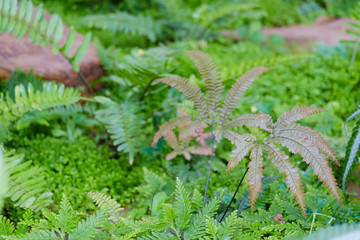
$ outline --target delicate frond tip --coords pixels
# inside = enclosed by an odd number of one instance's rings
[[[162,79],[157,79],[156,81],[164,83],[179,90],[181,92],[188,98],[193,101],[197,109],[202,115],[202,116],[206,116],[207,114],[207,105],[205,101],[205,97],[203,93],[199,87],[191,83],[190,83],[188,79],[176,76],[169,76],[171,77],[160,78]]]
[[[226,124],[225,127],[227,128],[243,126],[258,127],[269,132],[271,132],[272,131],[271,126],[273,123],[272,118],[270,115],[259,112],[259,114],[249,114],[240,116]]]
[[[252,148],[251,152],[250,157],[251,160],[248,166],[249,167],[248,176],[248,182],[250,193],[250,198],[251,210],[254,210],[255,203],[258,198],[261,191],[262,186],[262,182],[263,174],[262,176],[263,166],[263,161],[262,144],[258,143]]]
[[[286,183],[301,208],[303,215],[306,216],[305,196],[300,177],[297,170],[290,161],[288,156],[284,152],[277,148],[274,144],[270,143],[263,143],[264,150],[268,151],[268,158],[271,159],[274,164],[278,169],[280,173],[284,174],[286,179]]]
[[[224,123],[230,116],[232,111],[235,109],[238,102],[249,87],[261,74],[268,70],[268,68],[264,67],[257,67],[250,70],[236,80],[236,82],[232,87],[228,93],[224,102],[224,106],[220,109],[221,113],[221,123]]]
[[[291,123],[302,119],[309,116],[325,111],[325,110],[320,108],[316,108],[305,106],[298,106],[300,107],[295,107],[289,111],[288,112],[284,112],[278,119],[276,123],[275,123],[278,127],[287,125]]]
[[[186,51],[186,54],[191,58],[201,74],[208,92],[207,98],[209,106],[209,111],[214,115],[216,115],[217,110],[220,104],[221,96],[223,89],[221,75],[212,59],[205,53],[200,51]]]

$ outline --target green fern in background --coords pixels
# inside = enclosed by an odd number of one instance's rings
[[[344,191],[346,187],[346,182],[349,175],[359,162],[360,158],[360,120],[358,120],[354,128],[351,136],[347,144],[346,149],[346,157],[345,155],[346,165],[345,170],[343,176],[343,180],[342,184]],[[353,112],[348,118],[345,122],[346,123],[356,118],[360,115],[360,105],[359,105],[356,111]]]
[[[86,16],[77,22],[76,23],[80,25],[86,26],[90,28],[94,28],[116,32],[123,32],[129,35],[138,35],[147,37],[150,41],[155,42],[159,37],[162,33],[163,29],[162,30],[163,22],[155,20],[152,16],[139,14],[140,15],[133,15],[127,12],[118,12],[113,14],[106,14],[90,15]]]
[[[103,104],[103,108],[95,112],[96,119],[103,123],[106,127],[111,137],[114,141],[114,145],[117,146],[117,151],[123,151],[129,154],[129,161],[131,165],[134,161],[135,154],[138,153],[143,146],[143,142],[142,142],[140,137],[142,132],[142,128],[145,122],[142,116],[138,114],[140,110],[139,106],[134,103],[124,103],[118,104],[107,98],[103,97],[95,97],[95,99]]]
[[[96,236],[106,224],[108,216],[107,214],[107,210],[99,210],[94,214],[85,219],[81,220],[74,209],[72,207],[66,196],[64,196],[60,204],[60,209],[58,214],[50,212],[44,212],[45,219],[38,221],[34,220],[30,214],[29,218],[23,218],[23,220],[19,222],[16,228],[5,218],[1,216],[0,221],[0,234],[4,239],[13,240],[25,240],[48,239],[63,239],[82,240],[95,239]],[[25,225],[25,228],[21,227]]]
[[[18,38],[23,38],[28,32],[28,39],[36,45],[42,43],[43,48],[51,44],[54,54],[61,52],[70,62],[77,73],[80,70],[79,65],[85,55],[91,40],[91,33],[86,34],[82,43],[73,56],[68,55],[73,48],[75,41],[75,32],[74,28],[70,28],[64,45],[61,41],[64,37],[64,26],[61,18],[57,15],[53,15],[48,23],[43,14],[44,10],[42,5],[38,6],[34,14],[33,15],[35,9],[31,1],[22,0],[19,5],[17,0],[0,0],[0,33],[3,32],[9,33]]]
[[[2,144],[6,138],[6,132],[8,131],[8,127],[26,114],[26,113],[48,109],[60,106],[74,104],[80,100],[80,93],[72,88],[65,88],[64,85],[59,85],[49,82],[47,82],[42,84],[42,90],[35,90],[30,82],[25,88],[24,85],[17,85],[14,89],[14,96],[12,100],[9,93],[3,94],[5,93],[0,93],[0,127],[4,130],[0,137]]]

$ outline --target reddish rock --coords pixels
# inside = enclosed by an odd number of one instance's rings
[[[50,80],[54,80],[67,86],[76,87],[74,86],[84,85],[79,74],[74,71],[71,65],[65,57],[60,53],[53,55],[50,45],[45,48],[40,45],[36,46],[25,36],[24,38],[20,39],[14,37],[10,34],[2,33],[0,36],[0,79],[7,78],[11,72],[18,66],[23,72],[28,72],[32,69],[35,75],[41,75],[43,79]],[[80,68],[88,83],[90,83],[104,74],[104,70],[100,64],[100,61],[93,44],[91,44],[84,58],[80,64]],[[76,34],[76,38],[73,49],[70,53],[72,57],[82,42],[83,38],[82,34]],[[69,30],[68,26],[64,26],[64,36],[60,43],[60,46],[64,45]],[[47,20],[50,20],[51,15],[45,11],[44,15]]]
[[[273,34],[279,35],[284,37],[289,43],[296,43],[302,45],[309,45],[314,42],[320,42],[325,43],[332,46],[337,45],[340,40],[354,40],[354,37],[348,35],[344,30],[349,28],[345,22],[353,21],[348,18],[336,19],[324,17],[320,17],[313,25],[299,25],[279,27],[269,28],[264,28],[261,30],[264,35],[269,36]],[[233,40],[238,41],[239,39],[237,31],[231,31],[227,30],[221,32],[221,35]]]

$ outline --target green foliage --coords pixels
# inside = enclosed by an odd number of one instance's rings
[[[346,165],[343,177],[343,181],[342,183],[344,191],[345,189],[348,176],[355,167],[359,162],[360,154],[360,121],[359,119],[353,129],[352,134],[347,144],[345,160],[346,160]],[[360,115],[360,107],[359,105],[358,109],[349,116],[345,123],[355,118]]]
[[[73,48],[75,40],[75,30],[70,27],[65,43],[61,42],[64,37],[64,26],[61,18],[57,15],[53,15],[48,23],[43,14],[44,10],[42,5],[38,6],[34,15],[34,8],[32,1],[22,0],[18,6],[18,0],[2,0],[0,6],[0,15],[1,19],[0,32],[6,32],[11,34],[18,38],[23,38],[28,32],[28,39],[36,45],[42,43],[43,48],[51,44],[52,46],[53,53],[58,53],[59,51],[72,63],[74,70],[78,72],[80,70],[79,65],[85,55],[90,43],[91,37],[90,33],[85,36],[82,43],[75,52],[74,56],[70,57],[69,53]]]
[[[105,104],[103,104],[104,108],[99,110],[95,112],[96,119],[105,124],[106,128],[114,142],[114,145],[117,146],[117,151],[123,151],[129,154],[129,161],[132,165],[134,161],[135,154],[138,153],[143,146],[143,142],[139,139],[142,132],[142,127],[145,123],[142,116],[138,114],[140,110],[136,104],[132,103],[124,103],[118,104],[114,102],[107,98]],[[102,97],[101,101],[105,100]]]
[[[6,170],[5,163],[5,159],[3,151],[3,149],[0,149],[0,210],[0,214],[3,207],[3,203],[6,192],[7,194],[8,188],[8,174]]]
[[[134,187],[138,185],[141,179],[138,177],[142,174],[142,170],[138,168],[133,169],[127,162],[126,155],[119,158],[112,152],[108,152],[109,145],[98,145],[94,140],[81,137],[73,142],[49,136],[39,135],[29,138],[14,139],[14,143],[18,149],[18,152],[24,153],[26,161],[32,160],[36,166],[41,166],[44,175],[48,191],[54,192],[54,202],[60,202],[63,194],[67,195],[77,211],[81,211],[88,212],[94,209],[93,205],[89,199],[82,193],[93,191],[104,193],[112,196],[123,204],[127,204],[137,199]],[[55,210],[58,207],[54,206]]]
[[[90,28],[99,28],[103,30],[107,30],[115,32],[120,31],[130,35],[138,35],[147,37],[152,42],[156,41],[159,36],[162,32],[162,23],[155,20],[149,15],[145,16],[141,14],[136,16],[131,14],[127,12],[118,12],[114,14],[108,14],[90,15],[86,16],[79,21],[78,24],[87,26]]]
[[[80,98],[80,93],[72,88],[65,88],[64,85],[59,85],[49,82],[42,84],[42,90],[35,90],[30,82],[26,87],[23,85],[16,85],[14,89],[14,94],[12,99],[9,91],[7,94],[2,93],[0,96],[0,111],[1,115],[0,120],[0,124],[2,128],[7,129],[11,124],[11,123],[15,122],[26,114],[30,112],[39,111],[64,105],[68,105],[76,103]],[[4,142],[6,135],[4,136],[2,132],[2,142]]]
[[[120,213],[123,209],[120,204],[119,204],[113,199],[101,193],[92,192],[88,192],[87,195],[91,197],[97,206],[101,209],[105,209],[109,210],[110,214],[110,219],[117,222],[120,221]]]
[[[15,151],[5,152],[3,162],[6,174],[8,174],[9,189],[5,192],[5,196],[10,198],[15,204],[14,205],[22,208],[26,208],[31,207],[34,211],[44,210],[52,202],[51,198],[53,194],[50,192],[46,192],[47,188],[47,184],[44,180],[44,177],[39,168],[33,166],[31,161],[22,162],[24,156],[20,154],[16,154]]]
[[[41,219],[40,221],[33,220],[32,217],[28,219],[24,217],[22,221],[18,224],[15,235],[13,234],[14,228],[3,216],[1,219],[1,223],[4,228],[0,232],[5,239],[17,240],[53,239],[94,239],[97,234],[101,231],[100,229],[106,225],[108,215],[106,210],[99,210],[94,214],[81,221],[76,212],[72,209],[71,205],[66,196],[64,196],[60,204],[60,210],[58,214],[51,212],[44,212],[45,219]],[[25,232],[19,232],[20,227],[25,224],[32,228],[30,229],[26,228]]]

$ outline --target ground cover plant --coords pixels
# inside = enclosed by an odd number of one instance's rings
[[[106,74],[94,82],[102,87],[91,96],[82,94],[83,87],[71,88],[16,69],[9,78],[0,82],[0,239],[318,239],[320,235],[330,239],[345,233],[353,239],[359,238],[358,228],[360,204],[356,194],[358,184],[359,134],[358,114],[360,75],[356,43],[332,47],[318,44],[311,49],[289,44],[280,36],[265,37],[260,31],[262,26],[282,26],[296,23],[307,24],[321,16],[357,18],[356,1],[287,1],[283,0],[233,1],[176,1],[168,0],[134,1],[53,1],[42,0],[26,1],[0,0],[0,30],[44,47],[51,44],[55,53],[64,54],[76,72],[91,40],[95,45]],[[67,54],[72,47],[75,30],[87,36],[73,57]],[[221,36],[222,30],[238,30],[241,42],[234,42]],[[70,35],[63,35],[63,23],[70,26]],[[47,22],[43,16],[44,9],[54,16]],[[62,37],[66,40],[62,46],[59,42]]]

